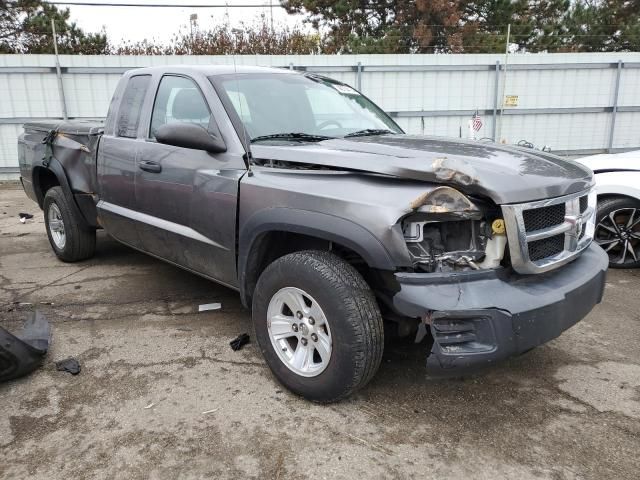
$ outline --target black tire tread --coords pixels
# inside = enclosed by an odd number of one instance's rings
[[[327,282],[331,285],[333,290],[339,294],[341,301],[347,314],[343,320],[354,333],[356,340],[352,346],[352,351],[355,358],[353,376],[346,383],[340,394],[324,400],[315,400],[324,403],[334,402],[345,398],[364,386],[370,381],[377,371],[381,363],[384,344],[383,320],[375,297],[371,289],[359,272],[349,263],[329,251],[307,250],[288,254],[276,260],[266,268],[264,274],[269,274],[269,270],[283,268],[290,269],[311,268]],[[256,287],[260,289],[260,281]]]
[[[49,189],[46,193],[43,204],[47,234],[52,247],[57,256],[63,261],[68,262],[75,262],[87,259],[93,256],[95,252],[96,242],[96,234],[94,229],[88,227],[83,224],[83,219],[78,218],[74,209],[70,206],[66,197],[61,187],[57,186]],[[57,204],[63,217],[67,243],[62,251],[57,248],[51,238],[48,225],[48,218],[47,213],[48,207],[53,201]]]
[[[357,334],[360,339],[359,345],[353,345],[354,350],[359,358],[357,373],[349,390],[344,396],[347,396],[366,385],[376,373],[380,365],[384,346],[383,321],[379,308],[372,290],[357,270],[346,261],[329,252],[321,251],[304,251],[299,253],[317,261],[320,265],[315,268],[320,274],[325,276],[339,289],[341,284],[349,286],[351,290],[349,298],[350,302],[346,304],[347,308],[353,312],[353,316],[349,316],[346,320],[352,322],[352,328],[357,329],[362,325],[362,331]],[[358,325],[352,321],[356,318],[370,319]]]

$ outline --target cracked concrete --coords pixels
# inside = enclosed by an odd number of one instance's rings
[[[53,324],[53,346],[42,368],[25,378],[0,384],[0,479],[223,478],[401,478],[636,479],[640,446],[640,271],[610,271],[604,301],[582,322],[551,343],[471,378],[430,380],[424,374],[424,347],[389,344],[380,371],[369,386],[347,401],[331,406],[314,405],[290,394],[274,380],[253,343],[234,353],[227,343],[240,332],[251,332],[250,318],[234,292],[129,249],[100,234],[96,257],[80,264],[62,264],[51,253],[44,230],[42,215],[17,187],[0,189],[0,322],[11,329],[20,325],[25,311],[38,307]],[[77,378],[55,370],[53,362],[70,356],[77,357],[84,368]],[[222,302],[221,311],[196,313],[198,303]],[[35,219],[21,225],[16,216],[21,210],[35,213]]]

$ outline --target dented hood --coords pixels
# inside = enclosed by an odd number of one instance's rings
[[[252,144],[252,153],[255,159],[285,161],[295,163],[367,172],[454,186],[465,193],[487,196],[499,204],[524,202],[560,196],[581,191],[592,186],[592,174],[589,169],[577,163],[540,151],[481,142],[435,137],[400,135],[384,135],[328,140],[316,143]]]

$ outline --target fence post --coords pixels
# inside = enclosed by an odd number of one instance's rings
[[[505,109],[505,96],[507,80],[508,61],[509,57],[509,51],[511,24],[508,24],[506,40],[505,53],[505,59],[503,80],[501,96],[500,101],[500,114],[499,119],[500,121],[497,136],[499,137],[498,140],[500,143],[502,140],[503,114]]]
[[[52,30],[54,51],[55,57],[55,63],[57,78],[59,94],[61,105],[63,117],[64,121],[68,120],[68,117],[66,105],[66,101],[64,91],[58,54],[57,42],[55,26],[55,23],[53,19],[51,19],[51,24]]]
[[[619,60],[617,66],[616,77],[615,82],[613,104],[612,109],[611,120],[611,124],[609,134],[608,153],[613,153],[613,147],[615,128],[616,117],[618,105],[618,101],[619,91],[621,76],[621,71],[623,63],[622,60]]]
[[[492,133],[492,137],[494,142],[496,141],[497,125],[497,114],[499,97],[500,69],[500,62],[501,61],[497,60],[495,66],[495,72],[494,95],[493,118]]]
[[[358,62],[357,65],[356,85],[358,91],[361,91],[361,84],[362,70],[362,66],[361,62]]]

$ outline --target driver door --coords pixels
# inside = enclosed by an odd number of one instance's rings
[[[236,158],[225,153],[213,154],[205,151],[161,144],[155,140],[154,131],[164,124],[179,122],[196,123],[208,128],[211,122],[215,122],[206,99],[198,83],[189,76],[166,74],[160,79],[156,93],[149,128],[138,152],[135,185],[136,205],[143,221],[138,223],[138,230],[144,250],[152,254],[222,282],[230,284],[235,283],[235,234],[238,182],[246,170],[241,158]]]

